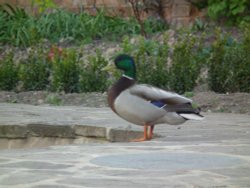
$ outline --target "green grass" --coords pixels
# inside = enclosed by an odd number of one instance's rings
[[[140,33],[140,26],[134,18],[127,19],[116,17],[110,17],[106,15],[104,11],[100,10],[94,17],[84,12],[78,14],[61,9],[55,9],[50,13],[43,13],[35,17],[28,14],[22,9],[18,8],[14,8],[6,5],[0,7],[0,43],[9,44],[16,46],[26,47],[35,44],[43,39],[46,39],[53,43],[57,43],[62,39],[72,38],[75,43],[84,43],[99,39],[116,40],[125,35],[132,35]],[[150,34],[167,29],[166,23],[165,24],[153,19],[145,21],[145,30]]]
[[[52,105],[58,106],[63,105],[63,101],[62,100],[57,94],[51,94],[46,97],[46,102]]]

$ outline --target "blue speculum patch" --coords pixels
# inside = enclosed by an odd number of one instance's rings
[[[98,165],[111,167],[118,168],[144,169],[165,170],[171,171],[182,170],[206,169],[220,168],[240,165],[244,163],[244,161],[236,157],[220,155],[213,154],[187,153],[143,153],[139,154],[117,155],[112,155],[94,158],[91,162]]]
[[[160,101],[151,101],[152,104],[160,108],[161,108],[166,105],[166,104]]]

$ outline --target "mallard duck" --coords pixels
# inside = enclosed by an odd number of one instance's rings
[[[183,123],[188,120],[199,120],[203,119],[199,109],[192,106],[192,100],[185,97],[172,92],[165,91],[159,88],[144,84],[136,84],[136,68],[135,63],[132,57],[126,54],[122,54],[117,56],[114,61],[115,63],[115,67],[123,71],[123,74],[119,80],[109,89],[108,94],[108,103],[113,112],[122,118],[134,124],[144,126],[144,132],[143,137],[138,139],[134,139],[133,141],[142,141],[151,140],[153,136],[153,132],[155,124],[162,124],[164,123],[172,125],[178,125]]]

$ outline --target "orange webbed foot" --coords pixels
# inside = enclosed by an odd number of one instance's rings
[[[143,137],[131,140],[131,142],[139,142],[148,141],[152,139],[153,135],[153,133],[154,125],[150,126],[150,131],[148,136],[148,126],[150,125],[144,125],[144,136]]]

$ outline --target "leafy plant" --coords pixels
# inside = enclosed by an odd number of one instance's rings
[[[79,20],[77,19],[75,14],[71,13],[58,9],[51,13],[46,14],[42,14],[37,21],[37,28],[40,38],[44,38],[49,40],[53,42],[57,42],[61,39],[71,37],[76,38],[80,37],[75,35],[77,35],[76,27],[79,22]]]
[[[219,28],[216,33],[217,38],[212,47],[212,52],[211,57],[209,61],[209,85],[211,89],[217,92],[223,93],[228,92],[234,92],[238,91],[245,92],[250,92],[250,76],[249,78],[250,73],[249,48],[249,44],[245,44],[245,40],[248,40],[249,36],[244,36],[243,43],[236,43],[235,41],[231,42],[231,37],[222,35]]]
[[[125,37],[122,44],[123,52],[123,53],[127,53],[134,57],[136,63],[137,69],[137,75],[138,79],[140,82],[152,84],[159,87],[167,87],[168,79],[168,64],[167,66],[168,60],[169,47],[168,44],[168,35],[166,34],[165,33],[164,38],[162,45],[154,41],[145,39],[144,37],[138,37],[137,41],[135,44],[131,44],[128,37]]]
[[[33,32],[34,20],[30,17],[28,15],[25,11],[24,9],[16,7],[15,8],[8,4],[4,4],[0,6],[0,20],[1,24],[0,29],[2,30],[1,33],[0,42],[7,43],[18,46],[21,45],[26,46],[31,44],[30,42],[34,40],[33,36]]]
[[[17,84],[18,80],[18,65],[15,64],[13,60],[14,55],[13,52],[11,52],[5,56],[3,60],[0,60],[0,90],[13,90]]]
[[[249,52],[250,48],[250,23],[246,24],[244,24],[242,25],[243,37],[243,47],[246,52],[248,52]],[[246,53],[248,54],[250,53]]]
[[[250,1],[248,0],[219,0],[221,1],[215,0],[188,0],[199,9],[207,8],[207,12],[209,17],[216,20],[222,20],[230,24],[239,24],[247,22],[248,24],[250,21]]]
[[[5,32],[7,28],[7,26],[6,22],[7,18],[6,18],[7,16],[4,12],[0,11],[0,42],[2,43],[6,41],[7,41],[7,37],[4,35],[6,35]]]
[[[200,69],[204,60],[207,56],[203,51],[201,39],[189,33],[181,33],[180,37],[174,46],[173,52],[171,57],[172,61],[169,61],[170,54],[170,49],[168,43],[168,35],[166,32],[163,36],[163,41],[160,43],[140,37],[137,39],[135,44],[131,44],[128,37],[124,38],[122,45],[123,53],[127,53],[133,56],[136,62],[138,79],[140,82],[147,83],[160,87],[167,88],[175,91],[180,93],[184,93],[186,91],[192,91],[195,85],[200,72]]]
[[[49,88],[53,91],[64,91],[67,93],[78,92],[79,90],[79,73],[80,73],[79,69],[80,58],[79,54],[77,54],[75,50],[68,49],[63,50],[59,48],[53,47],[52,48],[49,54],[49,57],[51,61],[52,65],[52,73],[51,88]]]
[[[19,78],[22,83],[23,89],[26,90],[43,90],[47,89],[49,82],[50,71],[50,67],[48,63],[45,55],[41,50],[37,51],[37,52],[33,50],[29,55],[27,59],[24,61],[20,63],[19,76]]]
[[[203,9],[207,7],[208,5],[208,1],[210,0],[187,0],[190,2],[199,9]]]
[[[27,18],[28,16],[28,15],[23,8],[15,7],[7,3],[3,3],[5,4],[0,4],[0,12],[1,12],[8,16],[8,19],[14,19]]]
[[[142,19],[144,8],[143,9],[142,4],[143,2],[139,0],[128,0],[128,2],[129,2],[131,6],[135,17],[137,21],[140,26],[140,31],[142,36],[146,37],[147,35],[145,31],[144,25],[143,18]]]
[[[162,18],[160,19],[164,19],[164,2],[161,0],[153,0],[155,1],[149,0],[143,0],[144,9],[147,13],[148,12],[150,11],[155,13],[157,14]]]
[[[212,53],[209,62],[209,84],[211,89],[218,92],[222,92],[225,90],[221,88],[221,80],[224,80],[226,75],[226,73],[222,72],[226,70],[225,69],[221,69],[223,65],[223,58],[225,54],[225,50],[226,40],[223,36],[223,39],[220,33],[222,33],[221,32],[220,28],[217,28],[216,31],[216,40],[213,44],[212,49]]]
[[[46,102],[50,103],[48,104],[59,106],[63,104],[63,102],[61,98],[56,94],[51,94],[46,97]]]
[[[162,19],[150,18],[146,18],[148,19],[144,20],[144,24],[145,32],[148,34],[156,33],[158,32],[165,31],[169,29],[169,25]]]
[[[208,14],[211,18],[218,19],[221,17],[225,17],[228,19],[227,21],[232,23],[244,21],[245,19],[249,19],[250,3],[248,0],[223,0],[219,1],[215,0],[209,0],[208,3]]]
[[[202,61],[199,55],[201,48],[198,46],[201,45],[201,42],[197,40],[200,39],[189,33],[185,33],[181,35],[181,36],[175,44],[174,47],[172,60],[172,64],[169,70],[170,78],[169,84],[171,89],[179,93],[183,93],[186,91],[192,91],[196,83],[196,81],[199,75]]]
[[[55,8],[56,6],[56,4],[52,1],[54,0],[32,0],[33,5],[34,4],[37,4],[38,5],[38,9],[39,13],[42,13],[49,8]]]
[[[147,37],[148,34],[151,33],[164,30],[168,28],[168,27],[164,19],[164,10],[163,1],[159,0],[152,1],[150,0],[128,0],[128,1],[132,8],[134,16],[138,23],[140,27],[140,34],[145,37]],[[149,19],[144,19],[143,17],[146,12],[150,12],[149,11],[156,13],[159,17],[157,19],[147,18]]]
[[[198,31],[204,31],[206,29],[207,25],[208,24],[200,19],[196,18],[194,22],[194,25],[192,27],[193,30]]]
[[[108,65],[108,61],[104,58],[99,50],[97,50],[95,54],[88,57],[88,61],[85,61],[80,74],[80,91],[83,92],[103,91],[106,90],[109,84],[107,80],[108,80],[108,75],[101,69]]]
[[[184,96],[190,98],[194,96],[194,93],[189,91],[190,92],[186,92],[185,91]]]
[[[5,5],[0,7],[0,43],[9,44],[16,46],[27,47],[37,43],[43,39],[46,39],[53,43],[57,43],[65,39],[69,39],[77,44],[88,42],[99,39],[116,40],[125,35],[132,35],[140,33],[140,26],[135,18],[125,19],[117,17],[110,17],[105,14],[104,10],[98,10],[97,14],[94,16],[89,15],[84,12],[78,14],[61,9],[55,9],[50,12],[44,12],[41,14],[34,17],[26,13],[24,9],[19,8],[15,8],[9,5]],[[153,19],[144,20],[144,27],[146,32],[153,33],[164,30],[168,27],[164,23]],[[34,0],[46,4],[47,1]],[[49,3],[45,7],[50,7]]]

